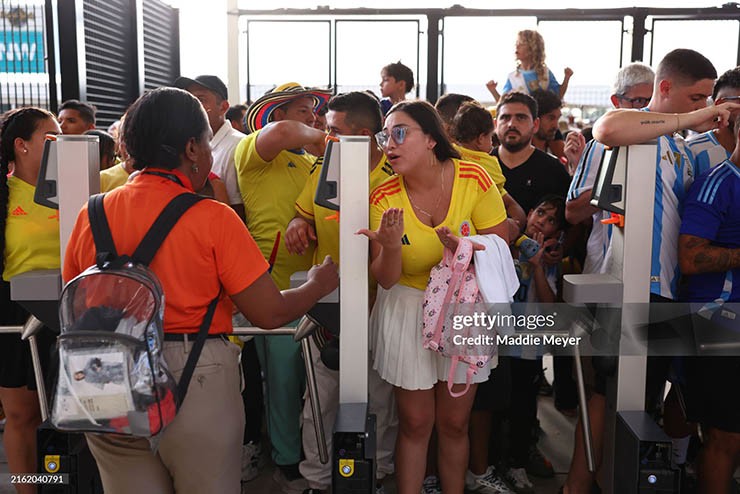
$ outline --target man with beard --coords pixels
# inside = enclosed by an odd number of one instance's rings
[[[506,181],[506,189],[527,213],[534,208],[539,200],[546,195],[566,196],[570,183],[570,177],[557,159],[538,149],[532,143],[533,137],[540,127],[540,119],[536,117],[538,113],[537,103],[531,96],[515,92],[504,95],[497,105],[496,132],[501,145],[492,153],[499,159]]]
[[[558,160],[532,145],[532,140],[540,125],[537,102],[531,96],[516,92],[509,92],[498,101],[496,116],[496,132],[501,144],[493,153],[499,160],[506,182],[506,189],[528,214],[534,209],[543,197],[553,195],[564,197],[569,187],[570,177]],[[510,358],[511,378],[511,404],[507,414],[510,422],[509,435],[508,469],[504,476],[518,492],[531,492],[532,486],[526,474],[549,478],[554,475],[551,464],[538,451],[530,433],[536,422],[539,381],[538,377],[542,372],[542,359],[529,360],[522,358]],[[548,265],[554,265],[560,262],[563,256],[563,246],[543,254],[543,260]]]

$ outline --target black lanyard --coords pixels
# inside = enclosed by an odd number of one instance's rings
[[[151,170],[141,171],[142,174],[146,174],[159,176],[170,180],[178,184],[183,187],[185,187],[182,181],[174,174]]]

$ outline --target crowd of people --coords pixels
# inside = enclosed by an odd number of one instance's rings
[[[399,61],[381,68],[380,97],[367,90],[340,94],[291,82],[279,85],[249,105],[230,106],[227,87],[217,76],[179,77],[171,86],[146,92],[106,132],[96,129],[94,106],[73,99],[62,104],[57,115],[35,107],[7,111],[0,122],[0,216],[1,324],[22,324],[28,315],[10,299],[8,280],[29,270],[61,268],[66,282],[95,262],[95,249],[85,206],[81,211],[63,260],[59,256],[58,214],[32,201],[47,134],[91,134],[100,140],[101,192],[118,252],[132,250],[170,199],[188,190],[214,199],[199,202],[175,227],[151,265],[166,293],[164,356],[178,378],[209,301],[218,296],[216,312],[185,403],[154,453],[145,439],[86,434],[106,492],[240,492],[240,485],[257,477],[268,453],[276,466],[274,480],[284,493],[322,494],[331,490],[331,464],[320,464],[299,344],[290,336],[228,337],[234,324],[272,328],[293,324],[338,283],[339,228],[330,211],[314,202],[327,139],[338,136],[369,137],[370,228],[358,232],[370,239],[369,406],[377,418],[377,494],[392,473],[399,494],[438,493],[530,494],[537,491],[530,477],[553,477],[553,467],[537,447],[537,396],[545,382],[541,354],[525,351],[493,360],[470,379],[450,358],[422,347],[423,303],[431,269],[466,236],[480,235],[497,241],[473,246],[490,264],[511,267],[516,276],[478,273],[478,284],[497,292],[498,302],[562,302],[562,276],[568,273],[604,273],[614,225],[602,223],[608,214],[589,203],[604,149],[657,139],[655,197],[653,235],[644,242],[651,251],[651,301],[726,304],[740,301],[740,219],[734,206],[740,202],[740,66],[719,74],[708,59],[694,50],[675,49],[654,68],[632,62],[615,74],[610,100],[614,107],[590,129],[560,132],[561,109],[573,71],[566,68],[561,84],[546,65],[543,37],[534,30],[520,31],[516,44],[517,68],[508,75],[500,95],[496,81],[485,84],[497,103],[489,110],[467,95],[445,94],[436,103],[405,99],[415,85],[413,72]],[[726,493],[740,459],[740,390],[733,376],[740,365],[740,358],[691,359],[679,366],[670,359],[649,359],[646,410],[662,400],[671,366],[675,383],[665,401],[666,431],[673,439],[673,466],[684,473],[693,461],[700,493]],[[16,335],[2,335],[0,345],[0,399],[6,418],[4,441],[11,473],[36,472],[36,429],[41,421],[28,345]],[[320,350],[337,342],[332,332],[321,329],[310,338],[325,431],[331,431],[338,407],[339,370]],[[587,407],[598,467],[605,448],[606,384],[615,371],[606,359],[593,358]],[[588,470],[580,420],[571,463],[561,493],[599,493],[599,475]],[[554,357],[554,407],[575,420],[578,404],[571,357]],[[56,336],[46,329],[39,338],[46,373]],[[703,442],[697,458],[686,453],[699,428]],[[290,276],[308,270],[307,284],[290,290]],[[18,493],[36,492],[32,484],[17,484]]]

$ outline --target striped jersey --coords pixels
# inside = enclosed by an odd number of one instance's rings
[[[595,183],[600,165],[604,155],[604,145],[595,140],[591,140],[587,145],[576,168],[567,196],[567,201],[575,200],[585,193],[590,194]],[[606,225],[601,223],[602,219],[610,218],[608,211],[601,210],[592,215],[593,225],[587,243],[586,257],[583,269],[583,274],[603,273],[606,255],[610,245],[612,232],[612,224]]]
[[[704,133],[691,136],[687,140],[687,146],[695,162],[696,177],[700,175],[709,169],[721,163],[730,158],[730,153],[720,144],[713,130]]]
[[[431,269],[442,259],[443,247],[434,229],[445,225],[457,236],[474,236],[478,231],[496,226],[506,219],[506,212],[500,194],[489,174],[478,164],[452,159],[455,170],[455,175],[450,203],[445,219],[440,224],[433,227],[426,225],[416,216],[409,200],[403,177],[399,175],[393,176],[374,189],[370,197],[370,227],[373,231],[378,229],[384,211],[391,208],[402,208],[404,212],[404,233],[401,240],[402,248],[402,271],[399,283],[423,291],[426,287]]]
[[[685,204],[683,220],[680,233],[694,236],[710,240],[712,245],[732,249],[740,248],[740,170],[728,159],[715,167],[702,173],[696,180],[692,186]],[[725,272],[704,273],[687,276],[686,300],[693,302],[710,302],[720,299],[725,302],[740,302],[740,269],[736,268]]]

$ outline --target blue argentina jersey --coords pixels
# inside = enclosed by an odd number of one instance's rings
[[[700,175],[709,169],[721,163],[730,158],[730,154],[718,141],[713,131],[709,131],[701,134],[694,135],[687,139],[687,147],[694,160],[696,176]]]
[[[678,238],[684,201],[694,177],[694,164],[686,148],[686,141],[679,135],[663,136],[658,138],[658,149],[656,159],[656,178],[651,265],[651,293],[673,300],[677,299],[677,290],[680,273],[678,266]]]
[[[536,90],[541,89],[547,90],[559,95],[560,85],[553,73],[548,68],[548,79],[546,85],[541,84],[538,78],[535,70],[526,70],[520,69],[509,74],[504,86],[502,94],[514,91],[529,94]]]
[[[567,201],[573,201],[585,193],[590,194],[596,180],[600,163],[604,154],[604,145],[595,140],[591,140],[587,145],[576,168],[567,196]],[[604,261],[610,244],[612,232],[612,226],[601,223],[601,219],[610,218],[610,213],[602,210],[592,215],[592,228],[588,239],[586,257],[583,269],[583,274],[602,273],[605,265]]]
[[[681,233],[707,239],[715,246],[733,249],[740,248],[740,208],[740,171],[731,161],[727,160],[716,167],[705,172],[697,178],[690,190],[686,201]],[[721,299],[726,302],[740,302],[740,269],[736,268],[726,272],[704,273],[688,276],[686,299],[692,302],[709,302]]]

